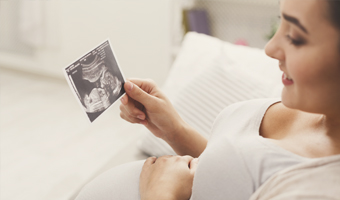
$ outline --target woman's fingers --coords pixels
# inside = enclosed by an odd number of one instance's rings
[[[157,160],[161,162],[162,160],[162,162],[167,161],[168,161],[169,157],[170,158],[176,157],[172,155],[165,155],[160,157],[157,159]]]
[[[157,162],[161,162],[180,163],[189,167],[187,168],[190,168],[190,163],[194,158],[191,156],[187,155],[183,156],[175,155],[164,155],[166,156],[162,156],[157,159]]]
[[[181,159],[188,167],[191,175],[194,175],[196,171],[199,159],[197,158],[193,158],[192,156],[186,155],[184,156],[182,156]]]
[[[199,159],[200,158],[195,158],[190,161],[190,166],[189,166],[191,174],[193,174],[194,175],[196,171],[198,165]]]
[[[145,120],[146,117],[144,112],[139,109],[141,108],[137,108],[137,107],[134,101],[131,99],[128,100],[126,104],[126,99],[129,99],[127,98],[122,98],[122,104],[120,105],[120,109],[123,114],[132,118],[136,118],[141,120]]]
[[[198,158],[193,158],[192,156],[184,155],[186,156],[182,156],[181,159],[181,160],[187,164],[191,174],[194,175],[198,164]]]
[[[147,120],[141,120],[137,118],[129,116],[130,115],[126,115],[122,112],[121,111],[120,116],[121,118],[131,123],[137,123],[141,124],[146,125],[148,124]]]
[[[132,105],[125,105],[121,104],[120,108],[121,112],[122,112],[127,116],[135,118],[142,120],[146,119],[144,118],[146,117],[144,112],[137,108]]]
[[[147,177],[147,178],[149,177],[151,172],[153,171],[151,170],[150,172],[150,168],[152,164],[154,164],[157,159],[156,157],[150,157],[146,159],[143,166],[141,171],[140,178],[141,180],[146,178],[143,177]],[[144,185],[142,184],[145,188],[145,183]]]
[[[156,157],[151,157],[147,158],[144,164],[144,165],[148,165],[146,166],[153,164],[154,164],[157,159]]]
[[[122,104],[125,105],[128,103],[128,96],[126,94],[120,99]]]
[[[137,86],[143,90],[147,93],[150,94],[152,90],[156,87],[156,83],[153,80],[149,79],[144,79],[132,78],[127,80],[133,83]]]
[[[188,165],[187,161],[193,157],[187,156],[173,156],[169,155],[157,158],[153,157],[147,159],[144,164],[140,175],[139,190],[141,195],[141,199],[165,199],[171,196],[175,199],[189,199],[191,194],[192,187],[193,181],[193,177],[187,167]]]
[[[191,156],[187,155],[183,156],[181,156],[181,160],[188,164],[192,161],[191,160],[195,159]]]
[[[136,85],[133,83],[129,81],[127,81],[126,83],[125,81],[124,87],[126,94],[130,97],[129,99],[130,102],[131,98],[148,108],[152,108],[154,105],[156,100],[158,99],[151,95],[150,95],[154,87],[154,86],[149,85],[147,81],[144,82],[144,86],[143,84],[140,86]],[[146,88],[145,86],[146,84],[147,86]]]

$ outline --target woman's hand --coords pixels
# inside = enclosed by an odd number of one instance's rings
[[[141,172],[140,179],[140,188],[141,200],[188,200],[191,195],[194,175],[198,164],[198,160],[190,156],[163,156],[158,158],[151,157],[146,160]]]
[[[178,155],[189,155],[197,157],[202,153],[206,146],[208,140],[187,124],[184,121],[179,115],[170,102],[152,80],[130,79],[126,83],[125,81],[124,88],[127,94],[121,98],[120,110],[121,110],[120,116],[127,121],[133,123],[139,123],[145,125],[155,136],[160,138],[167,142]]]
[[[153,81],[148,80],[134,79],[130,79],[123,85],[127,95],[121,98],[122,103],[120,107],[121,112],[120,116],[127,121],[133,123],[139,123],[144,125],[157,137],[161,138],[166,141],[172,141],[175,136],[183,127],[184,122],[176,111],[173,107],[171,103],[156,85]]]

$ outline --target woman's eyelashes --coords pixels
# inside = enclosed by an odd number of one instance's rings
[[[291,45],[292,44],[296,46],[299,46],[304,44],[305,43],[304,40],[300,39],[294,39],[288,34],[287,33],[286,37],[289,41]]]

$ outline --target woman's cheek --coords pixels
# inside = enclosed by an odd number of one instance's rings
[[[312,61],[309,57],[297,55],[296,58],[300,58],[295,60],[293,59],[292,58],[291,62],[287,63],[289,68],[288,71],[289,74],[295,83],[301,86],[306,85],[304,86],[313,85],[318,76],[318,71],[316,67],[315,68],[315,63],[311,62]]]

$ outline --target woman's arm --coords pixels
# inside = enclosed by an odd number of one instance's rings
[[[172,137],[165,139],[164,139],[174,150],[178,155],[189,155],[196,158],[199,157],[206,147],[207,143],[207,139],[205,138],[194,129],[186,123],[184,122],[181,129],[176,134],[170,135],[174,137]]]
[[[122,118],[132,123],[138,123],[142,124],[152,132],[155,136],[160,138],[167,142],[174,150],[179,155],[190,155],[194,157],[198,157],[202,153],[206,146],[207,140],[185,122],[179,115],[170,102],[152,80],[131,79],[124,84],[124,88],[127,94],[121,100],[122,103],[120,107]]]

